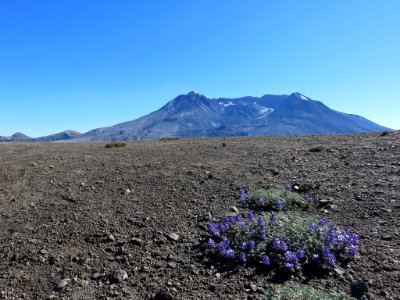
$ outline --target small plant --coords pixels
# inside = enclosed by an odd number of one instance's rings
[[[302,284],[284,284],[280,285],[276,285],[269,291],[265,295],[265,300],[290,300],[294,299],[299,300],[351,300],[356,299],[342,293],[333,292],[321,289],[316,289],[308,285]]]
[[[250,208],[260,210],[285,210],[291,207],[307,205],[312,203],[313,199],[310,197],[307,198],[307,201],[297,193],[292,192],[292,187],[290,184],[286,184],[285,189],[280,189],[272,187],[267,189],[258,189],[247,194],[244,190],[240,190],[240,201],[242,205],[248,205]]]
[[[162,137],[158,140],[163,141],[174,140],[178,140],[179,138],[175,136],[164,136],[166,137]]]
[[[242,263],[250,262],[267,266],[291,270],[300,269],[303,265],[310,264],[324,265],[330,267],[335,267],[338,260],[353,259],[357,250],[358,235],[350,232],[347,228],[343,230],[335,226],[329,224],[326,218],[317,219],[312,217],[305,218],[295,213],[287,213],[281,212],[256,216],[251,210],[245,215],[238,214],[234,216],[226,216],[220,223],[212,223],[208,225],[209,236],[207,242],[210,251],[220,257]]]
[[[111,143],[107,143],[105,146],[105,148],[121,147],[125,147],[127,144],[123,142],[109,142]]]

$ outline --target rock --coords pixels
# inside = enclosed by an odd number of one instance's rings
[[[202,220],[207,222],[210,221],[211,221],[212,217],[211,213],[209,212],[205,212],[202,214],[202,218],[201,218]]]
[[[158,291],[154,297],[151,299],[156,300],[172,300],[174,299],[172,295],[166,290],[163,289],[163,290]]]
[[[116,240],[115,239],[114,235],[110,233],[107,238],[108,240],[108,241],[112,242]]]
[[[130,241],[132,244],[137,245],[142,245],[144,244],[143,240],[139,239],[141,238],[132,237]]]
[[[173,269],[177,268],[176,267],[176,263],[174,262],[170,262],[166,265],[169,265],[167,266]]]
[[[63,289],[64,288],[70,283],[71,279],[67,278],[66,278],[62,280],[61,280],[57,287],[60,289]]]
[[[97,280],[102,278],[104,276],[100,274],[101,273],[96,272],[92,274],[91,279],[93,280]]]
[[[387,234],[383,234],[381,237],[382,240],[389,241],[393,239],[393,237],[391,235]]]
[[[258,287],[257,286],[256,284],[250,284],[250,289],[254,292],[256,292]]]
[[[124,280],[128,278],[128,274],[123,270],[118,270],[114,272],[111,279],[112,283],[121,284]]]
[[[344,270],[338,267],[337,266],[334,270],[336,274],[340,277],[343,277],[344,273]]]
[[[125,191],[125,195],[128,195],[132,193],[130,189],[125,189],[124,193]]]
[[[368,283],[366,282],[360,282],[362,283],[352,284],[351,287],[351,295],[354,297],[358,298],[358,299],[365,295],[367,295],[369,290]]]
[[[322,207],[325,206],[332,204],[332,200],[328,199],[322,199],[318,200],[319,207],[320,206]]]
[[[239,213],[239,211],[237,207],[235,206],[233,206],[230,208],[231,212],[238,213]]]
[[[168,234],[168,238],[171,240],[176,241],[179,239],[179,235],[173,232]]]
[[[44,256],[48,254],[48,251],[45,249],[41,249],[40,251],[39,249],[39,254],[43,255]]]

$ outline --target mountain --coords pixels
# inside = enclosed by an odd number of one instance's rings
[[[289,95],[265,95],[261,97],[245,97],[232,99],[226,98],[211,99],[203,95],[193,92],[181,95],[172,100],[160,109],[143,117],[109,127],[94,129],[80,136],[78,141],[106,141],[153,140],[166,136],[189,137],[253,136],[274,135],[309,134],[328,134],[384,131],[390,129],[379,125],[359,116],[339,112],[331,109],[319,101],[314,100],[299,93],[293,93]]]
[[[15,133],[14,135],[10,136],[0,136],[0,142],[47,142],[66,141],[76,139],[80,137],[81,133],[71,130],[67,130],[62,132],[47,136],[35,138],[30,137],[22,133]]]

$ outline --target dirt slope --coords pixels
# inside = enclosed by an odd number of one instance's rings
[[[322,136],[206,139],[128,143],[126,148],[105,149],[103,143],[81,144],[0,144],[0,299],[150,299],[158,294],[158,299],[208,299],[262,299],[262,289],[267,289],[273,280],[266,274],[261,274],[250,268],[240,268],[234,271],[217,270],[202,254],[207,222],[201,220],[202,212],[210,212],[217,221],[234,205],[238,206],[238,188],[254,188],[272,184],[297,183],[305,194],[332,202],[327,206],[314,208],[310,213],[328,216],[337,225],[350,227],[361,234],[360,254],[356,261],[343,268],[343,274],[333,274],[324,278],[305,278],[311,286],[361,294],[365,292],[374,299],[400,299],[400,249],[399,245],[400,211],[400,132],[393,132],[388,135],[373,134]],[[327,145],[331,151],[309,153],[309,148],[319,144]],[[180,236],[176,241],[167,235],[174,233]]]

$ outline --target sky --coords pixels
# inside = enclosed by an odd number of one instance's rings
[[[400,0],[245,0],[57,0],[0,0],[0,135],[10,135],[18,131],[36,137],[71,129],[82,132],[135,119],[158,109],[176,96],[193,90],[212,98],[224,97],[259,96],[266,94],[287,94],[299,92],[336,110],[361,115],[377,123],[395,129],[400,129]]]

